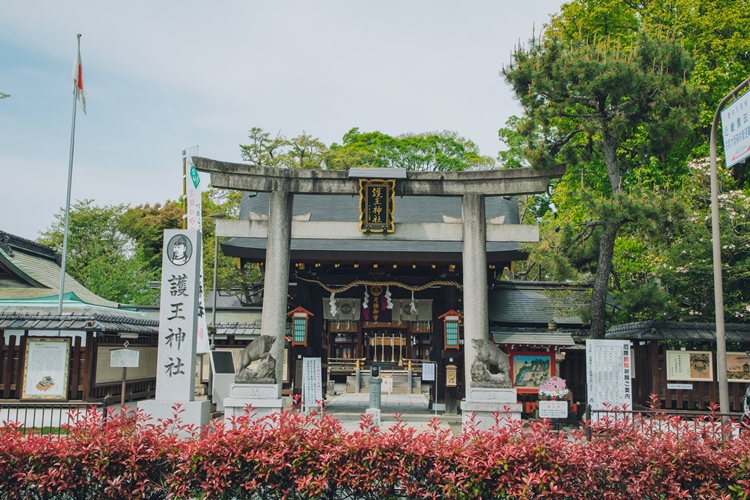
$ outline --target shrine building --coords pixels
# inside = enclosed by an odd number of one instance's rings
[[[286,340],[274,344],[273,358],[285,360],[276,366],[286,394],[300,389],[303,357],[321,357],[326,393],[367,392],[367,376],[355,377],[357,370],[368,375],[371,366],[379,366],[388,384],[383,391],[435,394],[445,410],[454,412],[471,387],[468,370],[476,354],[472,339],[491,340],[490,309],[503,309],[493,289],[500,289],[502,272],[527,257],[520,244],[538,242],[538,226],[520,224],[517,196],[545,192],[551,178],[561,177],[564,167],[542,172],[528,169],[458,172],[414,172],[397,169],[352,169],[348,171],[318,171],[269,168],[193,157],[197,170],[210,173],[212,187],[243,190],[239,220],[217,220],[217,236],[231,238],[221,244],[223,254],[259,265],[264,277],[262,333]],[[539,358],[534,370],[524,369],[517,385],[535,393],[541,377],[558,375],[560,348],[573,347],[571,336],[544,328],[542,340],[522,333],[500,345],[508,352],[531,350],[527,357],[517,357],[519,363]],[[217,348],[226,348],[225,337],[217,340]]]

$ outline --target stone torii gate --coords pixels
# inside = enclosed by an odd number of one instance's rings
[[[546,192],[550,179],[562,177],[566,168],[562,165],[546,171],[519,169],[455,172],[407,172],[395,169],[353,169],[349,171],[333,171],[282,169],[219,161],[193,156],[193,163],[199,171],[210,173],[212,187],[270,193],[269,220],[217,220],[217,236],[267,238],[265,284],[262,314],[263,333],[277,338],[271,353],[277,361],[283,357],[290,258],[291,238],[318,239],[429,241],[462,241],[465,359],[464,363],[467,399],[471,388],[470,369],[477,354],[470,348],[472,339],[489,340],[486,241],[537,242],[540,236],[536,225],[502,224],[485,218],[484,196],[512,196]],[[359,195],[359,179],[364,177],[373,179],[396,178],[395,196],[460,196],[462,200],[462,221],[453,223],[399,223],[394,233],[362,233],[357,222],[292,221],[293,198],[295,194],[324,194]],[[282,363],[276,363],[276,381],[282,380]]]

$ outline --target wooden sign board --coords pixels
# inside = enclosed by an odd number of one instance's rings
[[[138,350],[130,349],[117,349],[110,352],[110,367],[114,368],[118,367],[127,368],[135,368],[139,367],[140,352]]]
[[[548,401],[540,400],[538,402],[539,414],[539,418],[561,418],[563,419],[568,417],[568,401]]]

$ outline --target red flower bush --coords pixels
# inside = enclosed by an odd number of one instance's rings
[[[691,422],[661,414],[608,420],[567,433],[554,432],[547,421],[518,422],[484,431],[470,430],[456,437],[434,420],[429,431],[418,432],[399,419],[388,429],[379,429],[364,415],[359,430],[347,433],[331,415],[284,412],[257,419],[250,411],[226,424],[215,422],[200,430],[181,425],[178,405],[173,419],[152,423],[140,412],[131,413],[111,409],[104,423],[100,412],[93,409],[82,415],[64,436],[41,436],[8,422],[0,430],[0,499],[196,499],[242,499],[299,498],[355,499],[584,498],[593,499],[718,498],[746,498],[750,492],[750,438],[712,416]],[[591,431],[594,439],[586,440],[586,431]]]

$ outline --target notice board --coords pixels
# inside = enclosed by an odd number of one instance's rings
[[[607,413],[600,413],[596,411],[616,408],[632,410],[631,366],[630,349],[630,342],[626,340],[608,340],[586,339],[587,368],[587,386],[588,402],[592,410],[592,422],[607,416]],[[614,413],[609,415],[614,418]]]
[[[303,406],[306,411],[317,408],[318,401],[322,401],[323,397],[322,390],[322,371],[321,358],[311,358],[305,357],[303,360],[303,379],[302,383],[303,391]]]

